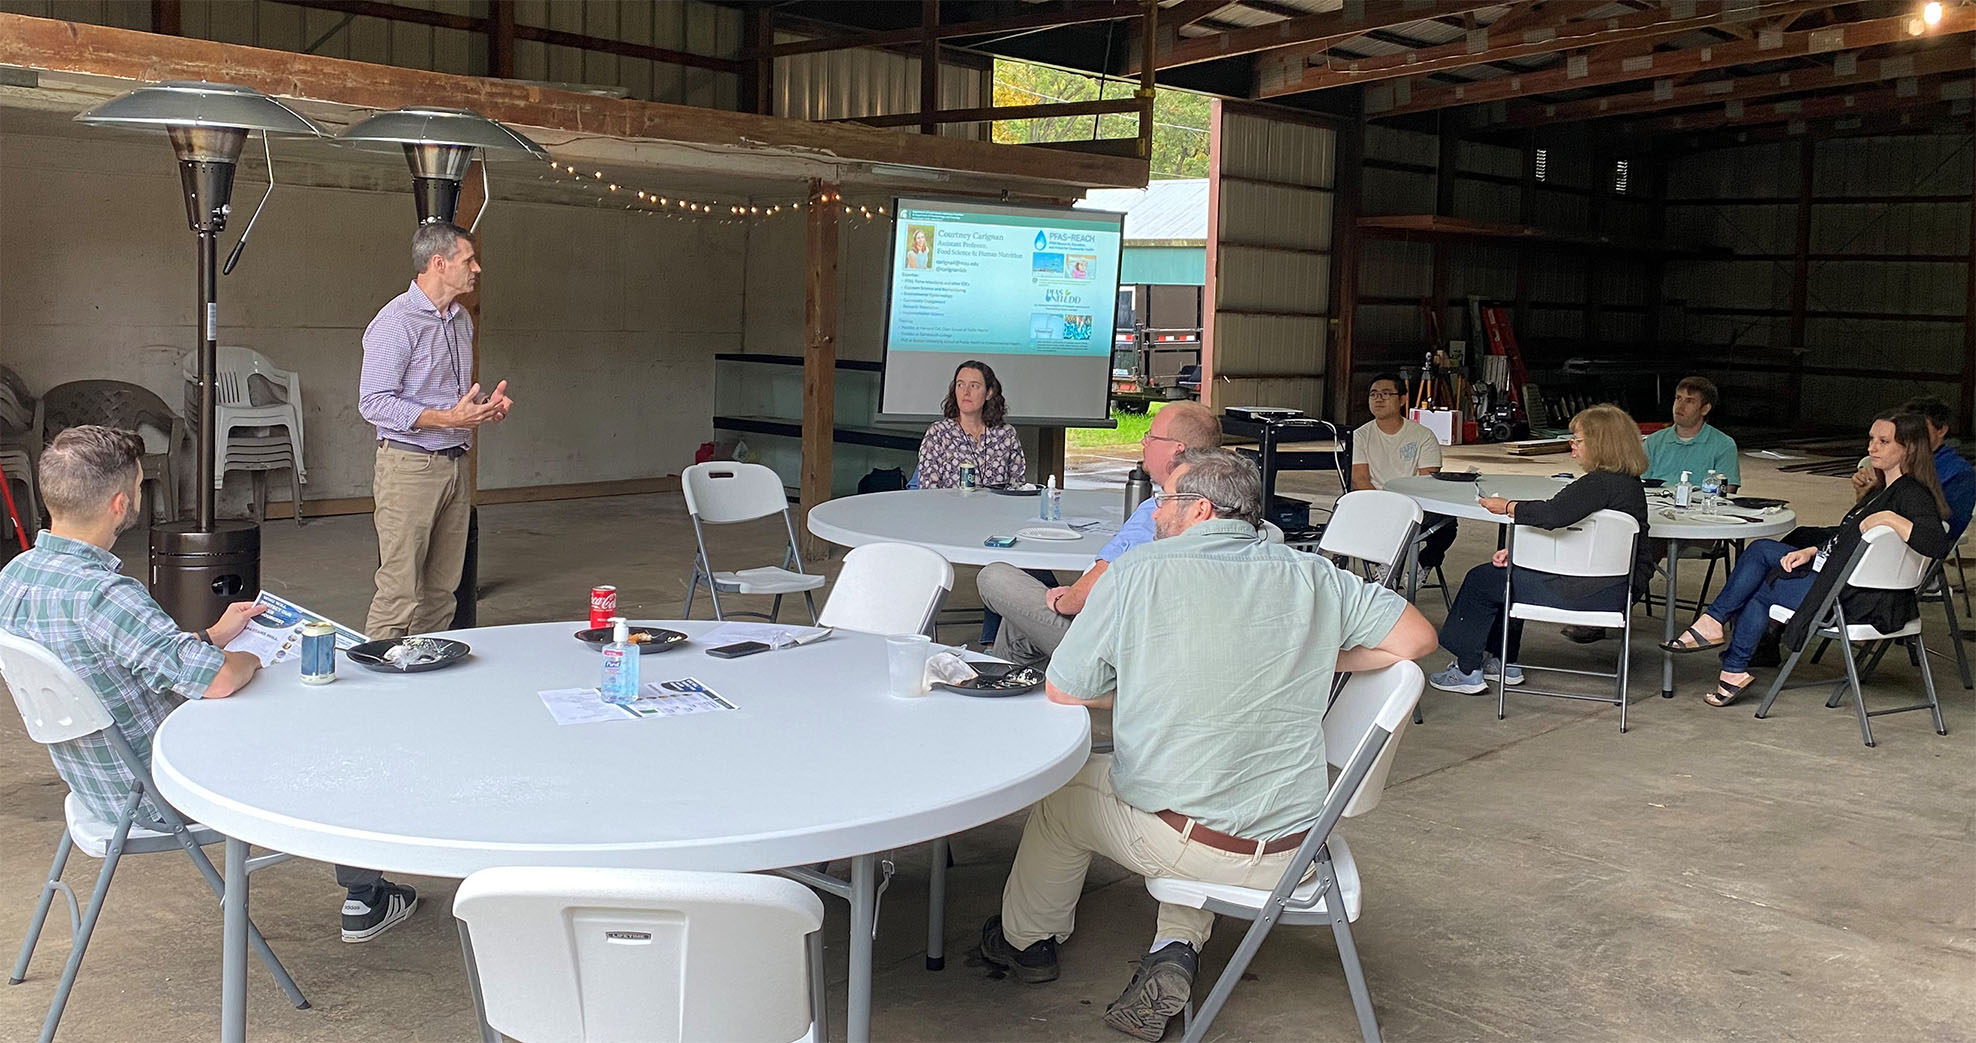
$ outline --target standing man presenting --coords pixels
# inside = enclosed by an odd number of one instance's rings
[[[474,325],[458,299],[474,290],[480,269],[474,244],[465,231],[445,221],[420,225],[411,242],[415,276],[408,290],[385,304],[364,332],[359,414],[375,427],[377,443],[373,487],[380,562],[365,630],[373,640],[443,630],[452,619],[465,550],[474,489],[465,459],[475,428],[504,419],[513,405],[503,380],[486,396],[472,379]]]

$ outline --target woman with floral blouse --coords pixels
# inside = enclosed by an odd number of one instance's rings
[[[989,365],[970,359],[959,365],[942,407],[943,418],[929,427],[920,447],[917,474],[919,488],[959,488],[962,463],[974,463],[977,487],[1021,484],[1026,478],[1026,459],[1015,428],[1005,422],[1006,408],[1002,386]]]

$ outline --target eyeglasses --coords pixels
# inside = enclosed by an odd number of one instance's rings
[[[1142,444],[1149,442],[1171,442],[1177,444],[1183,444],[1180,439],[1164,436],[1153,435],[1149,432],[1142,437]]]
[[[1380,391],[1376,390],[1368,392],[1368,398],[1372,400],[1379,400],[1396,398],[1400,397],[1400,393],[1396,391]]]
[[[1161,506],[1174,501],[1195,499],[1207,501],[1211,507],[1220,510],[1219,506],[1214,504],[1205,494],[1186,492],[1180,492],[1170,493],[1162,491],[1156,491],[1152,495],[1156,509]]]

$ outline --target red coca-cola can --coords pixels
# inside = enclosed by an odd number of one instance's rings
[[[610,619],[618,615],[617,606],[617,587],[609,585],[600,585],[592,588],[590,595],[590,628],[599,629],[610,626]]]

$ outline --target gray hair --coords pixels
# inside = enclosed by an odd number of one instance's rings
[[[56,517],[93,518],[101,513],[117,493],[130,491],[138,478],[145,449],[143,441],[135,432],[104,426],[82,425],[65,429],[41,452],[38,463],[39,489],[42,500]]]
[[[1253,463],[1236,452],[1224,448],[1188,448],[1176,455],[1173,465],[1176,475],[1174,492],[1199,494],[1214,508],[1215,517],[1239,519],[1259,528],[1262,520],[1262,489],[1259,471]]]
[[[456,243],[470,238],[467,232],[453,224],[442,220],[419,225],[412,238],[412,259],[415,274],[422,274],[427,271],[434,257],[450,257],[455,248]]]

